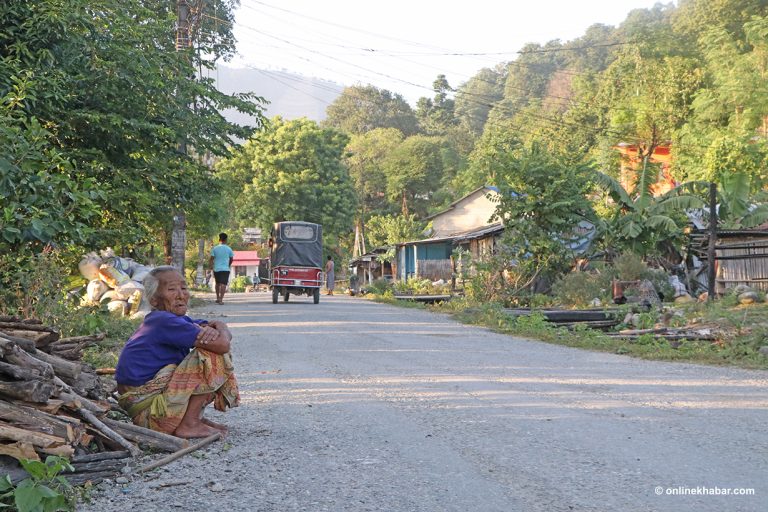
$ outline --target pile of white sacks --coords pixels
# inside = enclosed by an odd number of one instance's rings
[[[134,318],[144,317],[150,310],[149,304],[142,300],[144,289],[142,282],[152,268],[138,263],[128,258],[117,257],[111,248],[106,248],[100,255],[94,252],[86,254],[78,265],[80,273],[89,281],[86,290],[86,294],[82,300],[82,305],[95,305],[106,303],[109,311]]]

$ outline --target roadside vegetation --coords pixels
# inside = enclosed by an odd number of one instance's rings
[[[400,284],[396,286],[384,280],[378,280],[365,290],[373,300],[402,307],[424,308],[435,312],[449,314],[464,323],[486,327],[501,333],[584,349],[616,353],[647,359],[736,366],[757,369],[768,369],[768,354],[759,350],[768,345],[768,307],[763,293],[758,293],[755,303],[741,304],[737,293],[731,293],[713,302],[691,300],[676,303],[669,300],[649,308],[634,304],[614,305],[611,301],[612,279],[648,279],[655,282],[655,288],[673,297],[664,272],[648,268],[638,256],[626,255],[616,260],[614,265],[596,270],[569,273],[554,286],[550,294],[511,296],[508,288],[489,286],[489,267],[466,279],[463,291],[453,294],[450,300],[428,305],[408,299],[412,295],[432,295],[446,292],[445,285],[433,287],[428,281],[410,280],[411,285]],[[612,311],[617,323],[606,332],[576,324],[572,328],[559,327],[547,320],[541,311],[549,308],[606,310]],[[660,329],[665,328],[686,328],[711,335],[712,340],[686,339],[667,340],[657,338],[652,331],[630,340],[607,335],[628,329]],[[532,314],[517,317],[509,309],[519,307],[523,302]]]

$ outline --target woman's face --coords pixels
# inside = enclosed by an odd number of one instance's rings
[[[167,271],[157,275],[159,282],[158,289],[150,303],[158,310],[167,311],[182,316],[186,314],[190,295],[184,278],[176,271]]]

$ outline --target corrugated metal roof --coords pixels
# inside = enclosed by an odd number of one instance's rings
[[[478,238],[497,231],[502,231],[504,228],[502,223],[496,223],[494,224],[461,232],[459,232],[444,236],[432,238],[403,242],[396,244],[398,246],[408,245],[437,243],[449,241],[464,240]]]

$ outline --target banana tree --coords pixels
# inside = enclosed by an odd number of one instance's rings
[[[649,165],[646,158],[634,190],[628,190],[616,179],[602,172],[596,172],[594,178],[595,183],[604,189],[613,201],[609,213],[597,222],[598,233],[609,251],[624,252],[629,251],[644,257],[660,254],[681,239],[687,220],[685,211],[704,207],[705,203],[701,198],[689,192],[690,188],[686,184],[680,185],[662,195],[654,196],[651,188],[658,180],[658,172],[654,165]]]

